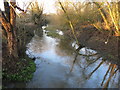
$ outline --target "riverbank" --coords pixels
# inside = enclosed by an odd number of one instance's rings
[[[36,68],[35,64],[33,60],[23,53],[24,54],[18,57],[20,58],[15,58],[17,59],[11,57],[11,58],[9,57],[5,49],[5,46],[4,48],[2,47],[3,48],[2,51],[3,49],[2,56],[2,88],[14,88],[11,86],[9,87],[9,84],[6,82],[17,82],[15,81],[20,82],[25,82],[31,80],[33,76],[34,71],[35,73]]]
[[[34,35],[37,34],[38,36],[42,36],[42,28],[38,25],[36,25],[28,20],[24,19],[25,17],[23,18],[17,18],[17,35],[18,49],[18,53],[19,57],[15,59],[16,58],[10,58],[8,53],[7,50],[7,42],[5,37],[2,37],[2,79],[3,83],[2,84],[3,88],[10,88],[5,84],[8,82],[25,82],[31,80],[36,69],[36,66],[33,59],[29,58],[26,54],[27,47],[26,46],[31,40]],[[28,19],[30,19],[29,17]]]
[[[112,63],[120,65],[118,55],[118,37],[116,36],[111,35],[110,36],[109,31],[100,31],[95,28],[95,27],[89,25],[87,26],[82,26],[82,28],[76,31],[76,35],[80,44],[82,45],[90,48],[97,51],[97,52],[107,60],[111,61]],[[73,37],[71,32],[70,30],[65,33],[65,34],[70,36]]]

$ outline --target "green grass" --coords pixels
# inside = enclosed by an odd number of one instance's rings
[[[65,37],[63,35],[59,35],[56,31],[49,31],[48,33],[47,31],[47,36],[49,36],[55,38],[61,39]]]
[[[50,26],[45,29],[49,32],[47,32],[47,36],[54,37],[52,38],[57,38],[61,39],[63,36],[58,34],[56,30],[58,30],[51,26]]]
[[[50,36],[54,38],[60,38],[61,37],[58,33],[54,31],[49,31],[51,32],[47,32],[47,36]]]
[[[13,81],[28,81],[32,79],[33,75],[33,73],[34,73],[36,68],[35,64],[33,60],[27,58],[28,60],[27,59],[28,65],[24,66],[21,70],[16,73],[12,74],[13,73],[10,74],[6,73],[2,73],[3,77],[5,77],[6,80]],[[22,64],[20,63],[22,62],[19,62],[15,64],[19,65]]]
[[[59,28],[55,25],[48,25],[50,26],[46,27],[46,30],[53,31],[57,30]]]

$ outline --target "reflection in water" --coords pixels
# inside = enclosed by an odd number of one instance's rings
[[[109,85],[111,79],[113,78],[112,83],[111,85],[117,82],[115,82],[116,76],[118,79],[117,72],[119,73],[118,68],[116,64],[109,63],[108,66],[108,68],[103,78],[101,85],[102,86],[105,88],[107,88]],[[93,64],[97,61],[100,60],[101,56],[98,55],[97,54],[97,52],[90,50],[89,50],[85,48],[82,49],[86,49],[84,53],[83,55],[83,53],[81,54],[77,52],[74,60],[73,63],[71,70],[72,71],[74,65],[76,60],[78,59],[75,59],[79,56],[78,55],[86,56],[87,57],[92,57],[90,56],[94,57],[93,56],[95,57],[97,55],[97,57],[94,61],[93,59],[93,62],[86,63],[88,64],[87,67],[84,67],[85,70],[89,65]],[[102,59],[101,61],[97,66],[92,72],[91,71],[89,75],[88,73],[88,77],[87,75],[86,79],[89,79],[100,67],[101,66],[105,63],[106,63],[106,61]],[[119,83],[119,81],[118,81],[116,85],[120,84]],[[88,59],[86,59],[86,61],[90,60],[90,58]],[[92,51],[92,55],[91,52],[90,51]],[[107,77],[108,75],[108,79]],[[116,87],[118,87],[117,85]]]
[[[40,38],[37,36],[34,37],[31,42],[28,46],[28,50],[26,52],[30,57],[34,57],[37,59],[35,60],[36,66],[37,68],[35,73],[34,74],[33,79],[29,82],[28,82],[26,87],[33,88],[92,88],[105,87],[109,87],[113,88],[118,87],[118,69],[117,65],[116,65],[104,60],[96,51],[86,48],[81,48],[77,53],[75,50],[77,46],[71,42],[74,42],[68,38],[61,39],[61,40],[49,37],[44,33],[43,37],[41,38]],[[74,46],[75,46],[75,48],[71,47]]]
[[[73,54],[75,50],[74,48],[71,48],[72,40],[70,38],[66,37],[62,38],[56,48],[56,50],[59,55],[65,53],[63,54],[67,54],[69,56]]]
[[[116,76],[116,71],[117,73],[118,69],[115,64],[110,64],[108,69],[105,75],[101,84],[102,86],[104,82],[106,78],[106,77],[110,71],[109,79],[108,77],[108,79],[104,85],[104,88],[108,87],[110,81],[113,76],[117,77]]]

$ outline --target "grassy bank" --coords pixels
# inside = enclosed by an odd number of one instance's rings
[[[62,38],[61,34],[60,36],[56,31],[50,30],[52,31],[47,32],[47,36],[50,36],[54,38]]]
[[[58,28],[57,27],[53,25],[48,25],[50,26],[46,27],[45,31],[46,29],[47,33],[46,31],[47,35],[48,36],[55,38],[59,38],[59,39],[63,38],[63,35],[61,35],[57,32]]]
[[[26,56],[26,57],[19,60],[19,62],[16,62],[16,65],[14,65],[14,68],[16,68],[16,71],[10,69],[8,70],[7,68],[3,68],[3,71],[2,75],[4,79],[4,80],[9,81],[28,81],[32,79],[33,73],[34,72],[35,72],[36,67],[34,61]],[[14,62],[15,64],[15,61]]]

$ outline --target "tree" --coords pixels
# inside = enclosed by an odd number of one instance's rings
[[[37,0],[34,2],[32,2],[30,6],[31,6],[29,10],[30,10],[30,14],[33,16],[31,16],[32,18],[33,23],[34,21],[34,24],[40,25],[42,28],[42,26],[44,22],[43,10],[43,6],[41,5],[40,7],[39,4]]]
[[[15,0],[13,1],[15,2],[11,2],[9,3],[5,0],[4,2],[5,12],[4,14],[1,10],[0,13],[0,22],[2,23],[2,27],[3,26],[5,31],[7,35],[7,45],[8,49],[7,47],[9,55],[12,56],[16,57],[17,59],[18,55],[17,47],[16,34],[16,15],[14,7],[16,4]]]
[[[16,6],[16,0],[13,0],[9,2],[6,1],[8,0],[4,0],[4,2],[5,12],[4,12],[0,10],[0,21],[3,27],[3,31],[6,33],[7,43],[7,48],[9,55],[9,56],[13,56],[14,58],[18,58],[18,48],[16,36],[17,36],[16,33],[17,29],[16,28],[16,14],[15,10],[16,8],[22,11],[25,11]]]

